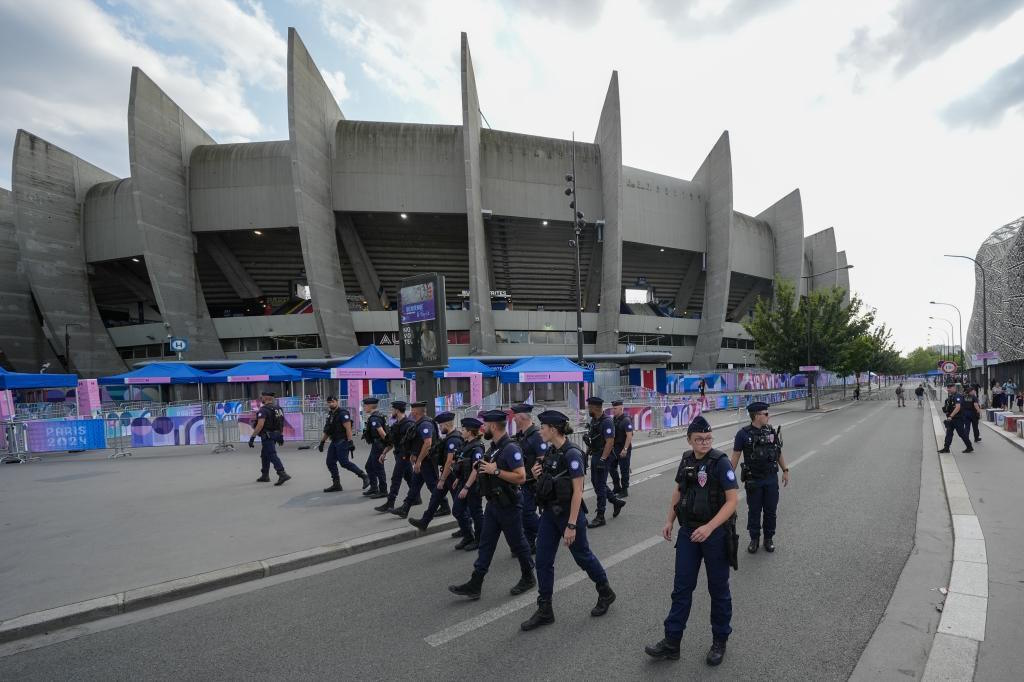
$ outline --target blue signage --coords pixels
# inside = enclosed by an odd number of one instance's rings
[[[103,419],[79,419],[77,420],[58,420],[30,421],[26,426],[29,452],[46,452],[76,450],[102,449],[106,447]]]

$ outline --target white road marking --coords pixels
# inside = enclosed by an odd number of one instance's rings
[[[513,613],[536,603],[536,594],[526,594],[492,609],[423,638],[432,647],[440,646]],[[666,541],[660,536],[654,536],[621,551],[604,560],[602,564],[606,569],[623,562],[644,551]],[[589,578],[584,571],[577,571],[554,582],[554,592],[558,592]]]
[[[823,442],[823,445],[829,445],[838,440],[841,436],[842,435],[838,434]]]

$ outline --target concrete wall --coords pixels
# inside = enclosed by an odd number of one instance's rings
[[[212,139],[188,116],[140,69],[134,68],[132,72],[128,118],[129,148],[135,215],[151,286],[168,333],[188,339],[190,347],[184,358],[220,359],[223,353],[207,309],[195,263],[193,239],[189,217],[189,197],[187,167],[192,151],[197,145],[214,143]]]
[[[303,256],[323,349],[326,355],[351,355],[358,351],[347,301],[337,244],[331,187],[332,146],[337,125],[344,117],[320,72],[294,28],[290,28],[288,44],[288,110],[296,216]]]
[[[837,273],[837,285],[841,287],[845,290],[844,302],[849,303],[851,293],[850,290],[850,277],[849,270],[842,270]],[[839,251],[837,254],[837,267],[844,267],[848,265],[846,253],[845,251]]]
[[[834,272],[822,276],[816,273],[825,273],[838,267],[837,262],[837,253],[834,229],[830,227],[806,237],[804,248],[807,267],[805,275],[815,275],[807,280],[811,291],[824,288],[829,288],[837,286],[839,282],[838,274]]]
[[[802,282],[804,259],[803,251],[804,243],[804,232],[801,195],[799,189],[795,189],[756,217],[770,224],[774,241],[774,251],[775,257],[774,274],[792,283],[799,294],[802,289]]]
[[[289,141],[269,141],[265,142],[197,146],[191,153],[189,178],[192,228],[194,232],[264,229],[296,226],[295,194],[292,183],[291,150]]]
[[[15,139],[12,182],[16,209],[15,223],[19,249],[19,262],[24,266],[33,294],[43,316],[47,334],[59,351],[64,352],[64,337],[66,327],[71,339],[71,369],[84,376],[92,377],[124,371],[125,367],[101,320],[89,287],[82,234],[82,204],[89,189],[99,183],[117,180],[114,176],[24,130],[19,130]]]
[[[38,372],[43,362],[51,362],[55,371],[59,365],[40,326],[33,304],[25,264],[20,260],[15,225],[15,207],[12,193],[8,190],[0,188],[0,293],[0,348],[15,371]]]
[[[601,279],[601,304],[596,348],[598,352],[615,352],[618,342],[619,305],[621,298],[622,270],[623,180],[622,155],[621,116],[617,70],[612,75],[598,124],[595,142],[600,149],[602,202],[604,219]]]
[[[483,208],[492,210],[495,215],[501,215],[565,221],[570,220],[572,215],[564,191],[567,185],[564,176],[571,170],[572,141],[483,129],[481,133],[480,154]],[[579,197],[579,204],[590,222],[603,218],[600,153],[596,145],[577,142],[576,149],[577,190]]]
[[[83,235],[86,261],[93,262],[119,259],[142,255],[144,249],[135,214],[134,199],[131,178],[96,184],[87,193],[83,208]]]
[[[482,213],[481,164],[481,115],[471,55],[466,34],[461,33],[461,89],[463,124],[463,155],[465,202],[467,215],[470,301],[470,354],[486,354],[495,352],[494,318],[490,303],[490,283],[487,264],[487,246]]]
[[[334,210],[355,212],[460,213],[466,212],[466,199],[464,183],[462,128],[458,126],[368,122],[358,121],[340,121],[336,129],[332,179]]]
[[[707,229],[707,245],[705,295],[699,334],[693,360],[693,369],[712,370],[716,368],[722,340],[728,305],[730,276],[733,269],[731,260],[732,248],[733,195],[730,145],[728,131],[722,134],[694,177],[694,182],[702,187],[706,197]]]
[[[734,211],[732,219],[731,259],[732,271],[764,278],[769,280],[774,279],[775,251],[775,241],[770,227],[767,222]]]
[[[698,252],[705,251],[707,238],[703,189],[692,182],[630,167],[623,167],[624,184],[623,193],[623,240]]]

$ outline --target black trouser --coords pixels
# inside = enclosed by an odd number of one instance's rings
[[[969,425],[966,419],[958,417],[950,420],[946,427],[946,431],[943,449],[949,449],[952,442],[954,433],[962,439],[968,449],[972,448],[971,442],[969,436]]]
[[[970,423],[973,428],[973,435],[976,442],[980,440],[979,427],[979,423],[980,415],[977,413],[972,413],[970,419]]]

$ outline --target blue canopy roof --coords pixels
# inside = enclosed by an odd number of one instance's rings
[[[536,356],[522,359],[501,369],[498,373],[500,381],[505,384],[520,383],[522,374],[538,374],[537,380],[524,379],[524,383],[539,382],[546,382],[541,376],[547,374],[553,375],[548,381],[556,383],[569,380],[557,378],[562,373],[583,373],[583,382],[594,382],[594,371],[590,369],[585,369],[563,356]]]
[[[70,374],[21,373],[9,372],[0,366],[0,390],[42,388],[76,388],[78,384],[78,376]]]
[[[246,383],[269,382],[287,382],[300,381],[305,378],[310,378],[301,370],[288,367],[280,363],[269,361],[255,361],[242,363],[232,368],[218,372],[210,374],[202,378],[202,383]]]
[[[498,370],[488,366],[474,358],[464,357],[449,358],[448,367],[444,370],[439,370],[434,372],[435,377],[442,378],[446,372],[469,372],[478,373],[486,377],[492,377],[497,376]]]
[[[400,368],[400,364],[396,359],[380,350],[378,346],[371,344],[345,362],[337,366],[338,368],[355,369],[396,369]]]
[[[102,385],[147,384],[194,384],[201,383],[210,374],[187,365],[176,363],[155,363],[130,372],[99,378],[98,382]]]

